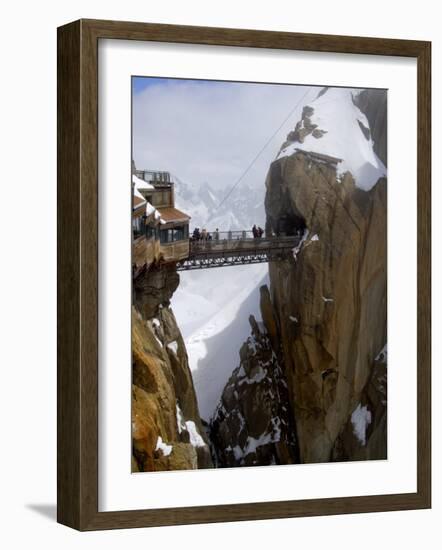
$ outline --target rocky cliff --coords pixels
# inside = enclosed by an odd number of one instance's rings
[[[210,425],[210,435],[218,467],[251,466],[277,464],[289,464],[297,461],[297,450],[292,411],[289,404],[287,384],[277,355],[272,346],[270,332],[264,323],[257,323],[252,315],[249,320],[251,327],[251,334],[240,350],[239,357],[239,365],[233,372],[224,389],[221,399]],[[266,286],[261,289],[262,294],[269,294]]]
[[[133,471],[149,471],[191,469],[213,467],[206,434],[200,418],[184,342],[170,306],[170,299],[179,284],[179,277],[172,265],[160,267],[154,264],[139,273],[134,282],[134,302],[132,318],[132,343],[133,377],[132,402]]]
[[[375,153],[374,134],[380,142],[379,151],[385,154],[381,123],[385,123],[386,113],[374,117],[376,98],[365,92],[363,102],[372,109],[372,129],[368,119],[357,106],[357,96],[346,90],[327,91],[305,108],[300,121],[270,168],[266,183],[267,230],[279,232],[282,219],[285,232],[303,231],[302,242],[293,250],[294,262],[270,264],[271,297],[278,328],[278,333],[296,426],[301,463],[362,458],[384,458],[386,454],[386,383],[385,362],[380,367],[377,359],[387,340],[387,274],[387,187],[385,166]],[[385,109],[387,104],[382,102],[377,109]]]

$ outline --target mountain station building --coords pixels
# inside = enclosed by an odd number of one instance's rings
[[[169,172],[145,170],[136,170],[133,165],[132,182],[132,224],[134,243],[134,258],[136,265],[141,261],[140,252],[145,248],[146,256],[144,263],[151,263],[154,259],[168,263],[181,260],[189,256],[189,228],[190,216],[175,207],[174,183],[171,178]]]

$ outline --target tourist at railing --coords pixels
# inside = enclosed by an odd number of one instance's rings
[[[263,236],[264,232],[264,230],[259,226],[253,225],[253,226],[252,230],[253,238],[260,238]]]
[[[212,241],[213,237],[211,233],[209,233],[204,227],[200,232],[200,230],[197,226],[193,231],[192,235],[189,240],[193,243],[204,243],[210,241]],[[215,239],[219,241],[219,233],[218,228],[215,233]]]

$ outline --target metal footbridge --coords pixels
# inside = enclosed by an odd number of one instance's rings
[[[176,267],[178,271],[193,270],[262,263],[276,261],[282,261],[293,258],[293,248],[299,244],[301,237],[297,235],[289,236],[270,236],[254,237],[251,231],[231,231],[227,232],[213,232],[198,239],[191,239],[189,245],[189,256],[177,262]]]

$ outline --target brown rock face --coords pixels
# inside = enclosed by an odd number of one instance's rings
[[[150,264],[134,281],[133,286],[134,302],[137,308],[146,319],[150,319],[158,313],[160,306],[168,306],[173,295],[179,284],[179,276],[173,264],[164,265],[159,267],[155,264]]]
[[[267,285],[260,286],[260,309],[266,332],[275,353],[278,353],[280,344],[279,339],[279,330],[270,295],[269,289]]]
[[[335,443],[332,456],[334,461],[354,460],[387,459],[387,441],[386,437],[387,425],[387,372],[386,355],[381,353],[375,360],[370,378],[362,393],[360,402],[348,421],[343,428]]]
[[[137,280],[135,284],[136,292],[136,304],[133,309],[132,326],[133,385],[132,404],[133,471],[175,470],[213,467],[206,434],[200,418],[184,342],[171,309],[168,304],[171,296],[176,287],[178,275],[171,268],[157,274],[154,267],[142,275],[147,280]]]
[[[294,411],[301,462],[331,461],[336,440],[359,404],[372,374],[375,358],[386,343],[387,263],[386,234],[386,180],[382,179],[368,192],[357,189],[349,172],[338,182],[335,165],[325,162],[316,162],[301,151],[273,162],[266,183],[267,228],[277,232],[281,222],[292,231],[301,228],[304,232],[304,241],[294,252],[294,262],[270,263],[271,296],[277,323],[292,407]]]
[[[252,333],[240,350],[240,366],[235,369],[226,385],[210,426],[210,435],[217,461],[217,467],[250,466],[276,464],[287,464],[296,462],[296,443],[287,387],[282,370],[271,344],[268,332],[262,324],[259,326],[252,315],[250,321]]]
[[[387,167],[387,95],[385,90],[379,90],[371,89],[361,91],[356,97],[354,101],[360,110],[366,115],[370,125],[370,135],[374,142],[374,151]]]

